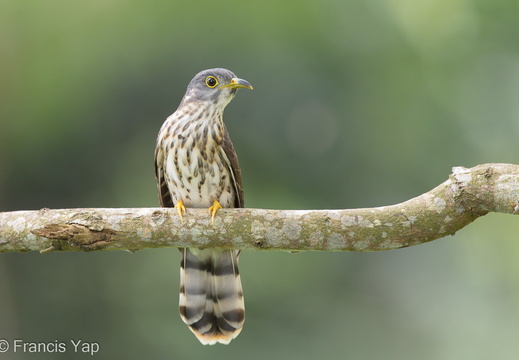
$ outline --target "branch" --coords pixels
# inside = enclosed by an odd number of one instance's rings
[[[206,209],[189,209],[182,225],[174,208],[98,209],[69,209],[5,212],[0,214],[0,253],[13,252],[39,251],[43,253],[53,251],[135,250],[162,247],[216,247],[246,250],[283,250],[296,251],[309,250],[332,251],[371,251],[395,249],[421,244],[454,233],[479,217],[491,212],[519,214],[519,165],[503,164],[487,164],[469,168],[455,167],[448,180],[425,194],[396,205],[373,208],[337,210],[275,210],[253,209],[220,209],[213,225]]]

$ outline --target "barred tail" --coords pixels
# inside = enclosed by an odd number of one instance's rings
[[[237,264],[240,251],[230,250],[185,248],[181,250],[180,289],[179,308],[181,317],[203,345],[212,345],[217,343],[228,344],[241,332],[245,316],[243,293]]]

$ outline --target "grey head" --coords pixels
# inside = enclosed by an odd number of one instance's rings
[[[252,85],[247,81],[236,77],[234,73],[226,69],[220,68],[215,68],[202,71],[195,75],[189,84],[185,95],[180,105],[192,102],[200,102],[217,106],[223,109],[234,97],[238,89],[242,88],[253,89]]]

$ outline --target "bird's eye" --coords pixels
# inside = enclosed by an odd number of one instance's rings
[[[218,80],[213,76],[208,76],[205,81],[206,85],[210,88],[213,88],[217,86],[218,84]]]

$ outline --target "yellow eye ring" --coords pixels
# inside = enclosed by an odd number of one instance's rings
[[[218,81],[214,76],[208,76],[205,81],[206,86],[210,88],[213,88],[217,86],[219,82]]]

